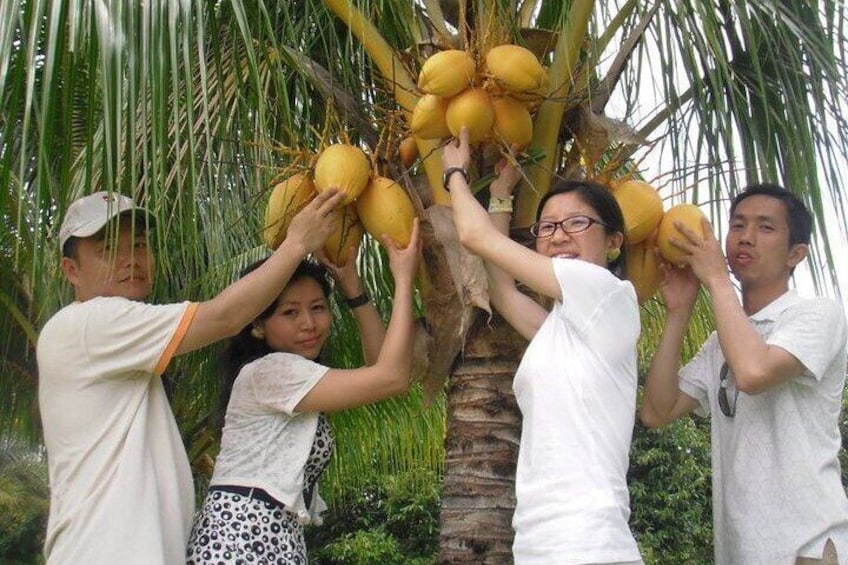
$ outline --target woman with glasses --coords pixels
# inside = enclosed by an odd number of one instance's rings
[[[521,174],[506,163],[491,186],[488,210],[483,208],[469,189],[466,169],[471,153],[465,130],[457,142],[450,142],[443,150],[444,184],[449,191],[459,239],[467,249],[483,258],[489,274],[491,303],[512,326],[530,342],[515,375],[514,389],[523,420],[516,478],[515,538],[513,552],[516,565],[575,563],[642,563],[637,546],[628,526],[630,511],[626,477],[635,410],[637,379],[636,343],[640,330],[637,300],[632,284],[622,279],[625,264],[623,216],[609,190],[589,181],[560,181],[540,200],[536,223],[529,229],[535,240],[535,251],[508,238],[511,207],[511,193]],[[516,287],[516,280],[537,292],[555,300],[550,313]]]

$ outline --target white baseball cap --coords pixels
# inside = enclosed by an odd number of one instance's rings
[[[78,199],[69,206],[59,232],[60,252],[70,237],[88,237],[94,235],[100,230],[112,219],[123,213],[135,211],[147,219],[148,225],[153,225],[154,219],[145,208],[137,206],[132,198],[113,192],[102,191]]]

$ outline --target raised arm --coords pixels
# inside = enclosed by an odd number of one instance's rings
[[[323,253],[319,252],[320,259],[330,270],[341,292],[351,309],[358,326],[361,344],[363,349],[365,365],[371,365],[376,362],[385,336],[385,328],[379,313],[368,297],[361,279],[357,271],[355,257],[358,249],[352,246],[344,266],[339,266],[330,261]],[[351,299],[357,300],[354,304],[350,304]]]
[[[753,326],[731,282],[726,260],[719,242],[714,235],[710,223],[704,218],[702,228],[706,236],[702,239],[680,222],[677,226],[682,235],[672,243],[686,252],[685,261],[704,286],[711,298],[720,346],[735,379],[737,388],[748,394],[758,394],[801,375],[804,370],[803,364],[785,349],[768,344]],[[801,259],[806,256],[806,245],[804,247]]]
[[[504,229],[493,222],[486,210],[480,205],[472,194],[464,178],[459,174],[452,174],[448,180],[454,219],[460,241],[469,251],[478,255],[493,267],[499,268],[510,277],[518,280],[537,292],[556,299],[561,299],[561,290],[553,271],[552,260],[529,249],[509,238]],[[443,148],[443,165],[446,170],[452,167],[466,168],[469,158],[469,148],[467,133],[463,128],[459,141],[452,141]],[[509,322],[526,337],[532,336],[538,317],[535,313],[518,324]],[[501,282],[507,282],[504,277]]]
[[[484,261],[489,278],[489,294],[492,305],[516,331],[528,340],[532,338],[544,322],[548,312],[516,287],[515,280],[510,274],[489,261]],[[508,236],[510,226],[513,192],[514,188],[522,176],[512,160],[503,159],[496,168],[497,176],[490,186],[490,203],[488,211],[492,223],[499,232]]]
[[[389,237],[385,237],[383,242],[388,252],[391,270],[395,283],[392,312],[384,340],[375,365],[349,370],[330,369],[296,407],[297,412],[336,411],[373,403],[406,391],[409,386],[414,336],[413,283],[420,255],[419,221],[415,219],[409,244],[406,249],[400,250]]]
[[[645,389],[639,414],[643,424],[649,427],[658,427],[672,422],[695,409],[698,405],[696,400],[679,390],[679,381],[680,359],[683,340],[699,288],[699,282],[690,269],[679,269],[663,264],[663,278],[661,290],[667,310],[666,324],[659,344],[653,357],[646,381]]]
[[[227,287],[213,299],[200,303],[183,339],[177,349],[176,354],[187,353],[209,344],[234,335],[261,313],[279,294],[302,259],[309,253],[319,248],[332,232],[338,219],[338,209],[342,204],[344,193],[331,190],[320,194],[294,217],[288,231],[286,239],[261,267]]]

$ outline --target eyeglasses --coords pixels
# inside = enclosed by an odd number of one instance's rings
[[[718,392],[718,403],[722,413],[726,416],[731,418],[735,416],[736,410],[736,405],[739,393],[738,389],[734,385],[734,394],[732,404],[729,402],[727,390],[731,383],[731,381],[728,377],[729,369],[728,365],[725,361],[720,370],[720,384]]]
[[[591,217],[583,215],[576,215],[557,222],[551,221],[540,221],[533,224],[530,228],[531,235],[538,239],[552,237],[556,231],[557,227],[561,228],[564,233],[571,234],[581,233],[587,230],[594,224],[609,228],[607,225],[600,221]]]

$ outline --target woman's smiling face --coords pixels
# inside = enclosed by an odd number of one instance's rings
[[[312,360],[317,358],[329,334],[332,318],[327,299],[320,284],[311,277],[303,277],[289,284],[278,300],[272,314],[256,325],[264,329],[264,338],[269,347],[276,351],[295,353]]]
[[[584,231],[577,233],[567,233],[558,225],[552,236],[545,238],[537,238],[535,242],[536,251],[543,255],[550,257],[559,257],[580,259],[606,268],[608,263],[607,256],[607,251],[616,247],[614,239],[615,235],[608,235],[603,225],[595,222]],[[585,216],[600,222],[599,214],[575,192],[567,192],[550,197],[545,204],[539,217],[539,221],[558,222],[577,216]]]

